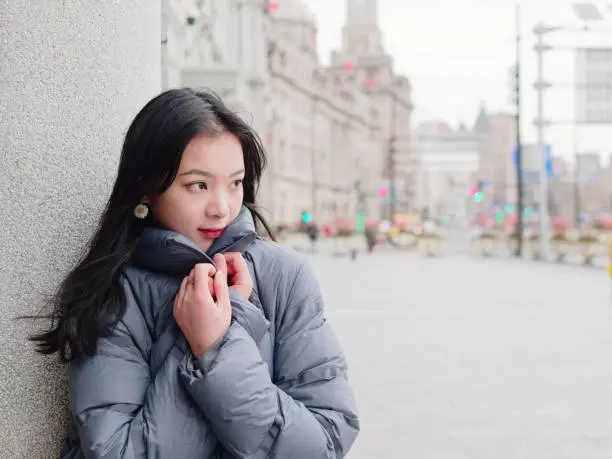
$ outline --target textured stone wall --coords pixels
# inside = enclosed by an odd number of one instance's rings
[[[13,320],[18,314],[38,312],[45,294],[51,292],[85,243],[110,189],[118,161],[122,137],[133,117],[145,102],[160,91],[160,0],[30,0],[0,2],[0,215],[1,228],[0,249],[0,458],[57,458],[57,445],[64,435],[66,416],[66,390],[62,368],[56,364],[56,359],[37,357],[25,337],[34,325]]]

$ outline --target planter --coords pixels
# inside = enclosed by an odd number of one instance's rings
[[[537,260],[541,259],[540,248],[540,243],[539,238],[535,237],[536,238],[533,237],[528,240],[528,246],[531,252],[533,260]]]
[[[511,253],[511,254],[515,254],[517,252],[518,248],[518,240],[516,236],[517,235],[513,236],[510,236],[507,241],[508,243],[508,247]]]
[[[566,238],[565,234],[555,234],[550,242],[550,246],[554,255],[555,255],[555,259],[558,263],[562,263],[566,260],[567,256],[571,249],[572,243]]]
[[[565,262],[567,256],[571,249],[572,245],[569,241],[563,240],[554,240],[554,238],[551,242],[551,248],[555,256],[555,260],[559,263]]]
[[[585,237],[581,237],[578,242],[581,252],[583,256],[583,265],[593,265],[594,260],[596,256],[597,256],[601,249],[601,245],[598,238],[594,237]]]
[[[478,249],[480,253],[483,257],[490,257],[494,255],[497,243],[497,239],[495,235],[490,234],[487,234],[476,237],[475,242]]]
[[[413,249],[417,246],[418,240],[417,236],[412,233],[400,232],[396,236],[388,237],[388,241],[389,245],[395,248],[403,250],[409,250]]]
[[[438,255],[439,254],[443,239],[439,236],[431,235],[423,235],[419,238],[418,245],[418,250],[422,253],[429,257]]]

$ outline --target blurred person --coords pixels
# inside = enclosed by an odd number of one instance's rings
[[[364,234],[366,241],[367,249],[369,253],[372,253],[377,243],[377,241],[378,233],[376,229],[370,227],[365,229]]]
[[[272,235],[255,206],[256,191],[266,160],[261,142],[253,130],[211,93],[180,89],[165,92],[151,100],[134,119],[126,135],[114,187],[96,231],[82,259],[63,281],[54,300],[51,328],[31,338],[42,354],[58,354],[68,365],[71,425],[61,458],[309,458],[342,458],[348,453],[360,429],[353,394],[348,381],[346,359],[325,318],[320,290],[313,271],[298,254],[257,236],[256,227],[261,224]]]
[[[312,254],[316,254],[317,252],[317,244],[320,232],[319,233],[319,229],[316,224],[313,223],[309,225],[307,229],[307,233],[311,243],[311,250]]]

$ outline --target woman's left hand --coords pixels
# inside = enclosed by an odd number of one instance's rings
[[[238,292],[244,299],[248,300],[253,290],[253,281],[250,276],[246,262],[240,253],[236,252],[228,252],[230,253],[216,254],[214,257],[214,261],[217,268],[227,274],[228,286]]]

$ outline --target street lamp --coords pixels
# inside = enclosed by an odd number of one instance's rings
[[[523,206],[523,188],[522,165],[521,109],[521,36],[522,38],[520,15],[521,10],[520,5],[520,0],[516,0],[516,53],[515,76],[515,101],[516,113],[515,118],[516,168],[517,192],[517,205],[518,209],[517,216],[517,229],[516,233],[517,241],[515,256],[522,257],[523,228],[524,229],[522,212]]]

